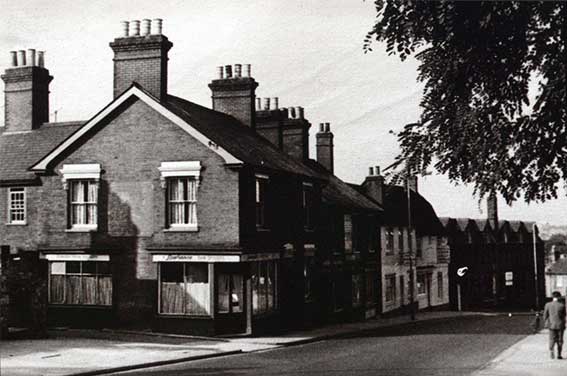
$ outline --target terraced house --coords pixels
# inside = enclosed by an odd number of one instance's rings
[[[382,207],[333,175],[332,132],[324,124],[317,135],[317,161],[309,159],[309,123],[302,107],[279,108],[277,97],[262,103],[255,93],[258,83],[252,76],[250,64],[218,66],[217,77],[210,82],[212,110],[168,93],[168,54],[173,45],[163,33],[161,19],[123,22],[123,34],[109,44],[114,53],[113,100],[87,121],[49,123],[49,86],[51,79],[42,54],[33,50],[12,52],[12,64],[2,76],[5,86],[5,127],[0,128],[0,240],[3,274],[10,269],[9,298],[8,322],[21,326],[40,325],[87,326],[128,326],[194,334],[259,333],[332,321],[362,319],[379,314],[379,221]]]

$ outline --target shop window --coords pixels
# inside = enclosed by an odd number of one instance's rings
[[[438,298],[442,300],[444,297],[443,275],[443,273],[442,272],[438,272],[437,275],[437,282]]]
[[[370,272],[366,273],[366,303],[367,305],[371,305],[375,304],[376,300],[376,278],[377,274],[375,273]]]
[[[385,301],[389,303],[394,302],[396,298],[396,275],[394,274],[390,274],[385,276]]]
[[[112,277],[109,266],[109,262],[93,261],[64,261],[60,262],[49,262],[49,304],[56,304],[81,305],[89,305],[108,306],[112,305]]]
[[[314,198],[313,185],[310,183],[303,183],[302,188],[302,203],[304,219],[304,226],[306,230],[314,230],[314,220],[315,222],[314,213]]]
[[[268,313],[273,311],[276,309],[277,301],[276,276],[277,278],[277,263],[274,261],[261,261],[259,262],[253,262],[251,266],[252,268],[252,298],[253,314],[258,315]]]
[[[243,279],[241,274],[234,274],[230,273],[228,274],[222,273],[218,275],[217,284],[218,284],[217,307],[219,313],[239,313],[243,312]]]
[[[305,302],[313,300],[313,288],[314,278],[313,274],[314,270],[314,256],[306,256],[304,259],[304,298]]]
[[[361,305],[362,303],[362,296],[363,280],[363,276],[360,274],[354,274],[356,275],[352,275],[352,305],[353,307],[357,307]]]
[[[426,294],[426,275],[422,273],[418,273],[417,276],[417,291],[418,295],[422,295]]]
[[[97,211],[98,189],[98,183],[94,180],[69,180],[70,190],[71,220],[71,228],[80,228],[84,227],[91,228],[96,228],[97,224]]]
[[[26,224],[26,193],[25,188],[9,188],[8,193],[8,224]]]
[[[208,264],[204,263],[189,263],[168,262],[160,264],[160,313],[165,314],[173,314],[197,316],[204,316],[210,314],[210,288],[208,270]]]
[[[394,232],[392,228],[386,228],[386,235],[385,254],[388,255],[392,255],[394,252]]]
[[[167,198],[168,220],[168,227],[174,229],[197,229],[197,180],[192,177],[180,177],[178,178],[171,178],[167,179]]]
[[[256,175],[255,183],[255,187],[256,223],[256,228],[267,228],[266,213],[266,207],[267,189],[269,181],[267,176],[263,175]]]

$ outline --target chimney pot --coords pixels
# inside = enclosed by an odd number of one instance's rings
[[[143,36],[147,36],[150,35],[151,29],[151,20],[149,19],[143,19],[142,22],[142,34]]]
[[[374,174],[374,169],[373,167],[369,167],[369,176],[373,176]]]
[[[256,108],[259,112],[261,109],[261,98],[256,98]]]
[[[289,107],[289,118],[294,119],[295,119],[296,115],[296,112],[295,107]]]
[[[225,78],[228,79],[232,78],[232,66],[230,65],[226,65],[225,68]]]
[[[296,111],[297,115],[298,120],[299,119],[303,119],[304,117],[304,111],[303,107],[298,106]]]
[[[28,49],[28,57],[27,55],[28,64],[31,66],[35,66],[36,64],[36,50],[34,49]]]
[[[17,51],[10,51],[11,59],[11,65],[12,67],[16,67],[18,66],[17,55]]]
[[[121,21],[122,31],[122,37],[128,37],[129,35],[129,22],[127,21]]]
[[[374,171],[375,169],[375,173],[378,177],[379,176],[381,172],[380,171],[380,166],[375,166]]]
[[[140,34],[140,21],[138,20],[134,20],[130,22],[130,35],[133,36],[139,36]]]
[[[330,132],[330,123],[326,122],[328,123],[325,123],[325,132]]]
[[[223,66],[219,66],[217,67],[218,79],[219,79],[223,80],[222,79],[224,78],[224,73]]]
[[[18,53],[18,65],[21,66],[26,66],[26,57],[25,50],[19,50]]]
[[[319,126],[319,132],[322,133],[323,133],[325,129],[325,125],[324,123],[320,123]]]
[[[38,63],[37,61],[38,66],[43,68],[45,64],[44,57],[45,51],[38,51]]]
[[[270,110],[270,98],[264,98],[264,110]]]
[[[162,34],[162,30],[163,20],[160,18],[155,18],[151,23],[151,34],[154,35],[160,35]]]
[[[251,77],[251,64],[245,64],[245,77]]]
[[[241,78],[242,76],[242,65],[240,64],[235,64],[234,66],[235,78]]]
[[[272,100],[272,109],[275,110],[279,109],[279,98],[277,97],[273,97]]]

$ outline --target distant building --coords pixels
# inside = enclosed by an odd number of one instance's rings
[[[451,306],[455,309],[474,309],[488,307],[517,308],[534,308],[537,298],[542,305],[545,290],[544,285],[544,244],[537,234],[537,226],[531,222],[498,220],[498,211],[496,197],[492,195],[487,201],[488,218],[483,220],[466,218],[441,218],[448,235],[451,258],[450,279],[450,294]],[[534,246],[537,255],[534,263]],[[537,288],[536,283],[536,264],[537,266]]]
[[[564,297],[567,293],[567,255],[564,255],[548,266],[546,267],[545,271],[546,293],[546,297],[550,298],[553,291],[559,291]]]

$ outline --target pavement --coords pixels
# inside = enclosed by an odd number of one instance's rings
[[[550,355],[548,349],[548,335],[547,330],[543,330],[536,334],[528,336],[503,352],[479,371],[475,372],[472,376],[502,376],[506,375],[515,376],[567,376],[567,359],[550,359]],[[562,356],[567,357],[567,351],[564,351]]]
[[[332,325],[310,330],[291,332],[280,336],[258,337],[211,338],[132,331],[92,330],[51,330],[49,339],[36,340],[10,340],[0,342],[0,372],[2,376],[45,375],[52,376],[95,375],[208,358],[268,350],[346,336],[383,327],[393,327],[406,324],[411,321],[407,315],[399,317],[373,319],[362,322]],[[567,375],[567,361],[550,361],[546,346],[546,332],[527,337],[507,350],[486,366],[475,376],[502,375]],[[417,316],[417,321],[440,320],[470,315],[494,315],[489,313],[444,312],[420,312]]]

